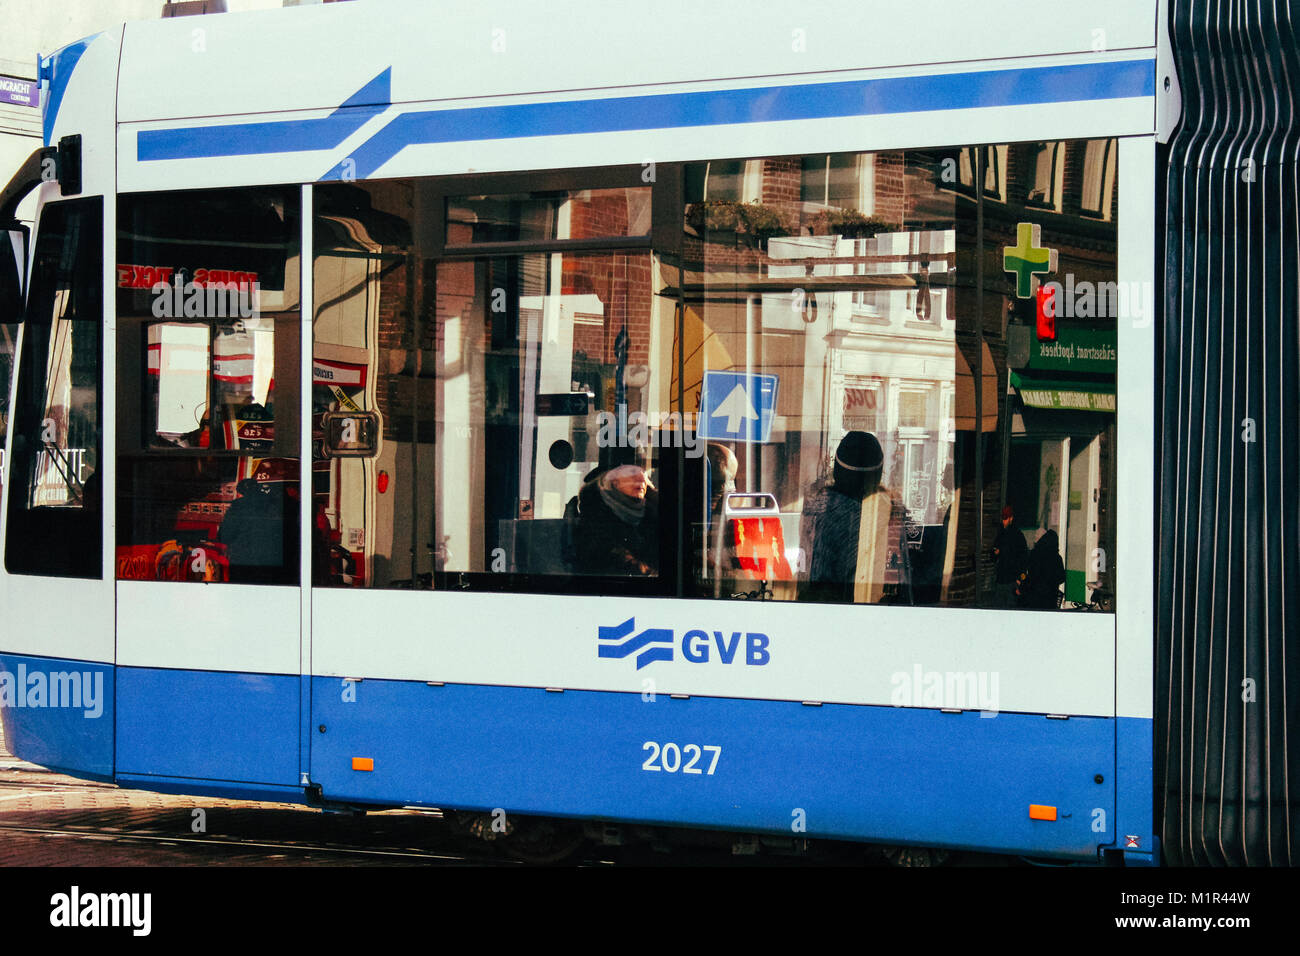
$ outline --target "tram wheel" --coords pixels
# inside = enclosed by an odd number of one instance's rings
[[[883,848],[884,855],[891,865],[901,867],[926,867],[941,866],[947,863],[951,856],[950,851],[942,848],[892,846]]]
[[[528,863],[543,865],[563,862],[575,856],[588,841],[582,825],[571,821],[549,818],[527,818],[519,820],[513,833],[499,844],[501,852]]]

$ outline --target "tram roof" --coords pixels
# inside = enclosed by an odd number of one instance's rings
[[[438,0],[356,0],[346,3],[132,22],[125,25],[119,71],[117,118],[122,123],[304,110],[328,110],[379,95],[387,72],[386,103],[419,102],[583,91],[696,83],[755,85],[753,80],[876,68],[943,72],[960,63],[1074,54],[1148,48],[1155,44],[1157,0],[1062,0],[1034,5],[1030,17],[1022,0],[929,0],[922,18],[904,0],[821,0],[771,7],[744,0],[662,0],[650,4],[573,0],[554,6],[529,0],[497,0],[469,5]]]

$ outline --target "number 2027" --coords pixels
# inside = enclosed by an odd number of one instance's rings
[[[662,744],[652,741],[648,741],[643,744],[642,750],[650,753],[642,765],[642,769],[647,771],[675,773],[713,775],[717,766],[721,751],[721,746],[688,744],[681,747],[671,742]],[[706,771],[697,765],[704,752],[712,752],[712,758]],[[687,758],[683,766],[683,755]]]

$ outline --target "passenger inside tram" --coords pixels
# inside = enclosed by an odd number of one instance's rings
[[[659,511],[657,490],[640,465],[617,465],[592,477],[584,485],[578,496],[578,518],[575,541],[577,561],[582,574],[654,575],[659,571]]]
[[[226,511],[217,533],[217,540],[226,547],[230,578],[234,583],[290,583],[296,575],[297,529],[297,496],[295,488],[285,482],[244,478],[235,485],[238,496]]]

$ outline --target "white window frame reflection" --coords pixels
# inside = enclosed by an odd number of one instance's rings
[[[762,200],[763,159],[748,159],[746,160],[715,160],[707,162],[703,188],[703,201],[724,201],[744,203],[758,203]],[[715,171],[715,167],[733,166],[738,165],[740,170],[735,176],[736,188],[721,189],[722,194],[718,195],[723,177],[731,178],[731,173],[719,170]]]
[[[874,213],[875,193],[875,153],[857,153],[852,155],[854,162],[854,180],[857,184],[857,191],[851,206],[838,205],[831,200],[830,192],[832,159],[845,154],[835,154],[817,155],[817,159],[821,160],[820,175],[821,199],[802,199],[806,212],[832,208],[855,209],[865,215],[870,216]],[[807,175],[808,170],[804,169],[803,175]]]
[[[1047,141],[1042,143],[1035,144],[1034,169],[1031,188],[1026,198],[1026,204],[1038,208],[1061,211],[1065,160],[1065,143],[1061,141]]]
[[[1080,211],[1083,216],[1107,221],[1111,220],[1116,167],[1115,157],[1117,140],[1112,139],[1086,141],[1080,197]],[[1089,205],[1094,191],[1099,206]],[[1098,151],[1101,155],[1100,160],[1096,159]]]

